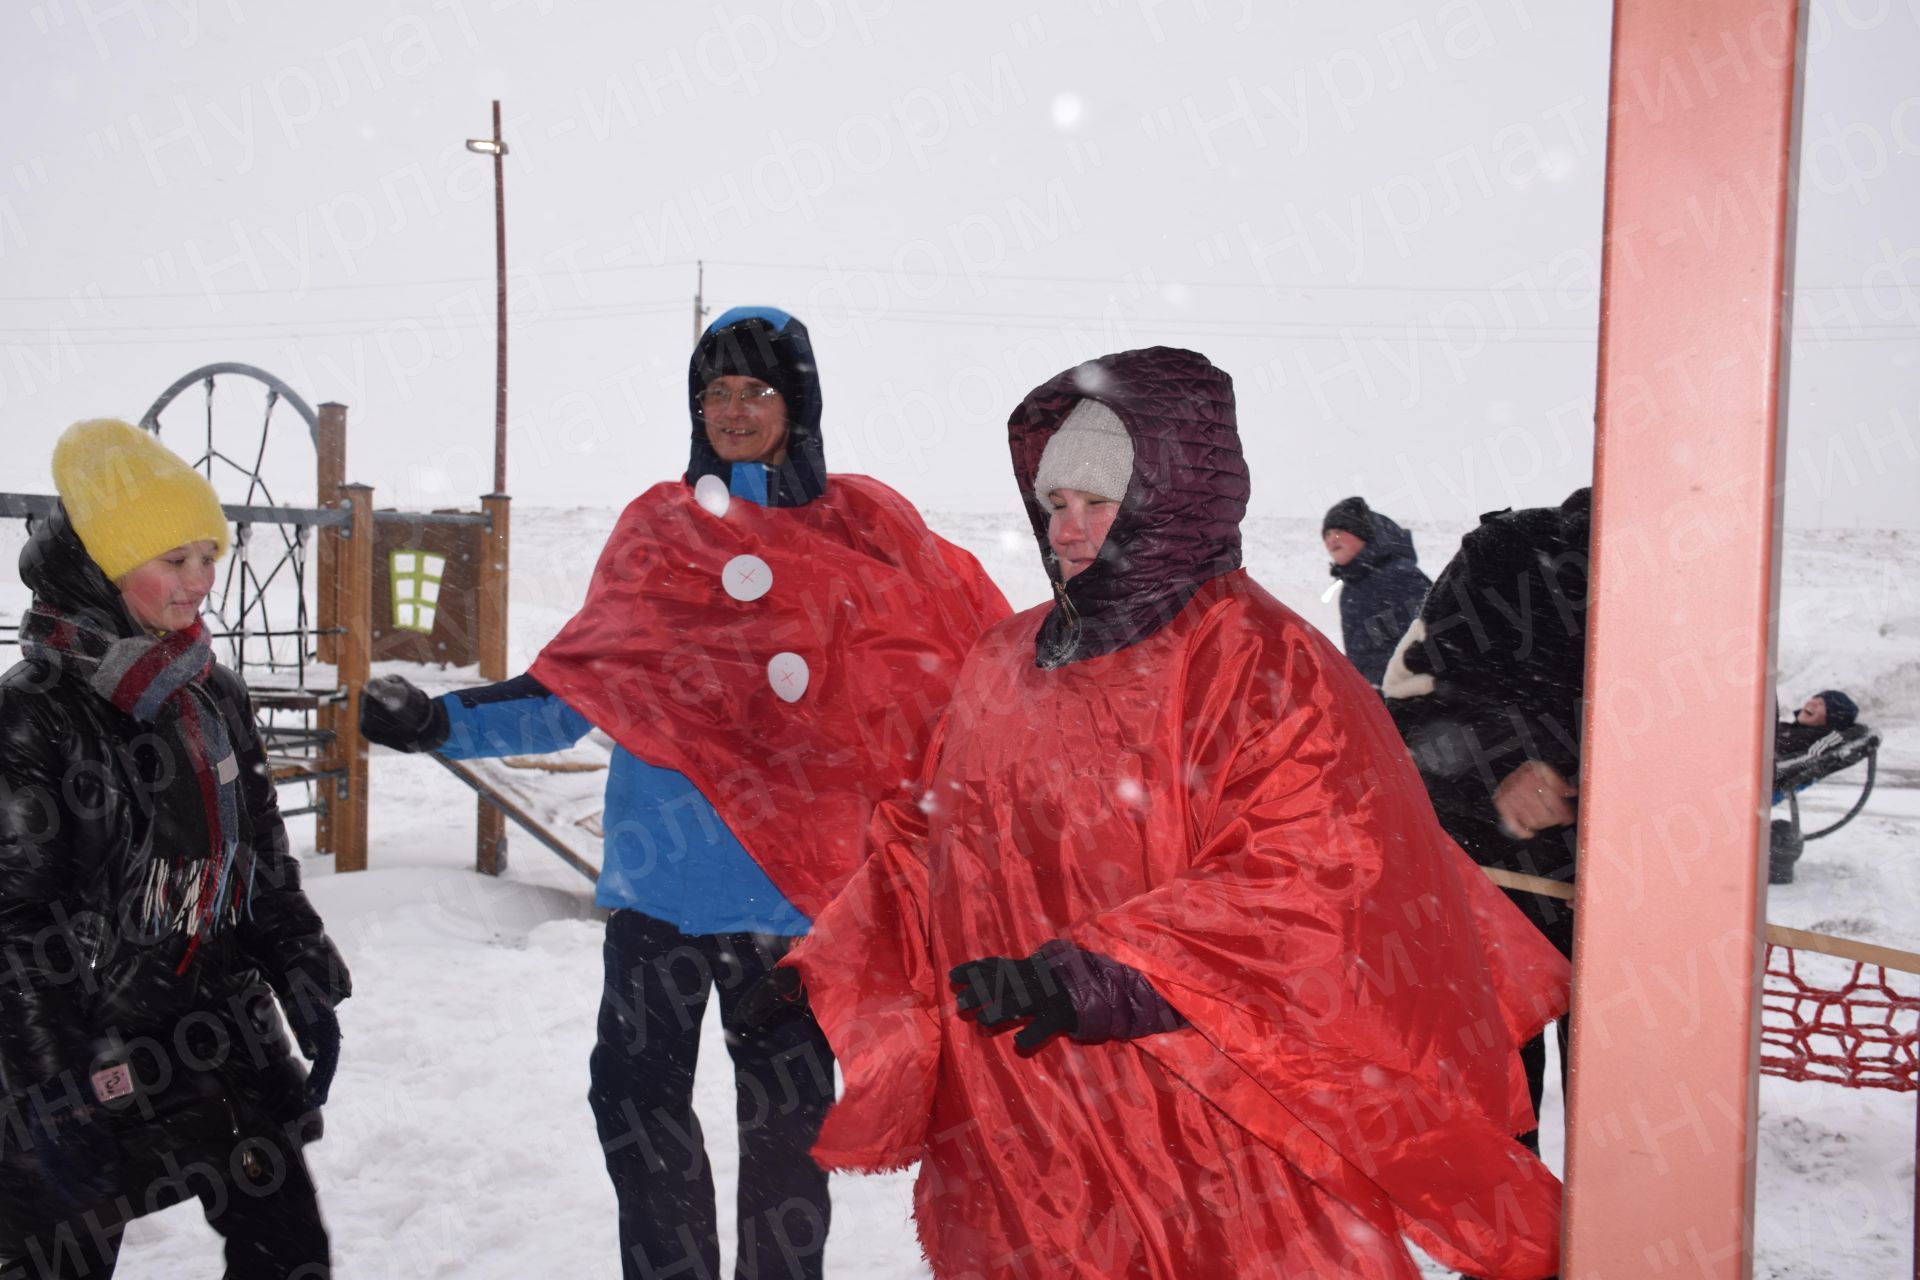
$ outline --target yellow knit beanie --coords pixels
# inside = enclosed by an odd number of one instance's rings
[[[54,448],[52,466],[55,484],[75,530],[90,556],[113,582],[146,561],[182,545],[199,540],[214,540],[221,555],[229,548],[229,527],[212,484],[148,433],[122,420],[96,419],[76,423],[64,432]]]

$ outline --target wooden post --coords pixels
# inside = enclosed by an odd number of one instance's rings
[[[1606,187],[1589,638],[1585,690],[1563,1275],[1575,1280],[1650,1276],[1737,1280],[1751,1273],[1765,854],[1771,793],[1772,671],[1784,410],[1802,0],[1616,0]]]
[[[352,520],[343,539],[339,602],[342,630],[338,666],[341,687],[347,694],[336,724],[337,740],[346,773],[335,793],[338,810],[333,824],[336,872],[365,870],[368,862],[368,744],[359,732],[359,704],[369,672],[372,640],[372,567],[374,548],[373,491],[369,485],[349,484],[341,486],[342,499],[352,505]]]
[[[482,680],[502,681],[507,675],[510,496],[493,492],[480,500],[490,523],[481,531],[477,592],[478,665]],[[504,814],[483,800],[477,802],[476,870],[484,874],[497,876],[507,868],[506,824]]]
[[[320,529],[315,539],[315,575],[316,589],[314,625],[317,629],[316,658],[320,663],[337,666],[339,655],[338,637],[332,633],[340,625],[339,586],[341,536],[335,528]],[[318,407],[316,443],[316,507],[337,509],[341,500],[340,490],[345,478],[346,438],[346,406],[328,401]],[[338,789],[333,778],[326,778],[317,783],[315,829],[316,851],[322,854],[336,853],[334,821]],[[321,752],[322,768],[329,771],[346,768],[339,732],[343,702],[321,705],[316,718],[316,726],[335,735]]]

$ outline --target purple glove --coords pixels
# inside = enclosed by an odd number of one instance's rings
[[[1077,1024],[1069,1034],[1080,1043],[1100,1043],[1112,1040],[1130,1040],[1187,1026],[1186,1020],[1163,999],[1137,970],[1058,938],[1040,947],[1035,957],[1044,958],[1065,989],[1077,1016]]]

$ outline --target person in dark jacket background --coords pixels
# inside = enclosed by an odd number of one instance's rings
[[[1382,689],[1445,830],[1480,864],[1568,882],[1574,878],[1586,631],[1591,490],[1582,487],[1559,506],[1486,514],[1439,576],[1389,665]],[[1564,955],[1572,955],[1573,921],[1570,903],[1528,892],[1511,892],[1517,905]],[[1521,1048],[1536,1113],[1543,1093],[1545,1034]],[[1562,1017],[1558,1029],[1563,1073],[1569,1023]],[[1537,1150],[1537,1134],[1524,1139]]]
[[[1828,689],[1815,694],[1807,700],[1790,721],[1781,721],[1776,725],[1775,746],[1775,768],[1809,754],[1817,745],[1839,741],[1843,733],[1854,726],[1858,718],[1858,707],[1852,697],[1840,690]]]
[[[1332,505],[1323,520],[1322,539],[1331,559],[1330,574],[1341,583],[1340,608],[1345,655],[1378,690],[1388,662],[1399,640],[1418,613],[1431,582],[1419,568],[1411,534],[1389,518],[1370,509],[1364,499],[1355,495]]]
[[[300,887],[244,683],[214,660],[199,610],[229,536],[213,487],[152,437],[125,422],[98,419],[70,427],[55,448],[53,471],[63,503],[31,533],[19,566],[34,599],[19,628],[24,658],[0,679],[0,1276],[109,1276],[130,1220],[193,1196],[224,1241],[229,1278],[328,1276],[329,1244],[301,1147],[316,1136],[341,1043],[334,1006],[351,992],[346,967]],[[276,997],[313,1068],[303,1073],[275,1012]]]

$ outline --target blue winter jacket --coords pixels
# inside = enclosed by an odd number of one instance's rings
[[[617,746],[611,760],[603,818],[604,858],[595,901],[605,908],[637,910],[695,936],[739,931],[799,936],[811,922],[780,893],[696,787],[683,774],[649,764]],[[440,751],[453,759],[543,753],[570,747],[593,728],[587,719],[527,674],[509,681],[444,695],[450,733]],[[733,464],[729,484],[734,497],[765,504],[769,469],[759,464]]]

